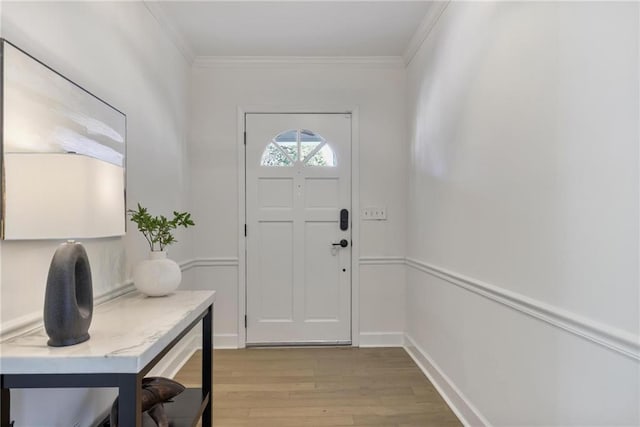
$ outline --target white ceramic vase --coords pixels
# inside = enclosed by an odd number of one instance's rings
[[[167,295],[177,289],[180,284],[182,276],[180,268],[176,262],[167,258],[167,253],[164,251],[152,251],[150,254],[150,259],[142,261],[135,267],[133,278],[135,287],[143,294],[154,297]]]

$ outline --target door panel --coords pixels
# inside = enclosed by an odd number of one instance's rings
[[[265,221],[260,223],[259,236],[260,258],[258,259],[261,282],[260,290],[261,300],[259,316],[265,321],[291,321],[293,317],[293,245],[293,222],[281,222]]]
[[[339,321],[340,280],[339,271],[339,257],[331,255],[332,236],[337,225],[335,222],[306,222],[305,239],[305,306],[304,321]]]
[[[305,183],[305,208],[329,208],[338,209],[337,203],[339,199],[339,178],[306,178]]]
[[[289,178],[259,178],[259,207],[262,209],[274,208],[287,209],[293,209],[293,179]]]
[[[332,245],[342,239],[351,242],[351,229],[339,230],[340,209],[350,209],[351,191],[351,115],[345,114],[247,114],[245,123],[247,135],[246,142],[247,294],[247,344],[292,343],[348,343],[351,339],[351,248]]]

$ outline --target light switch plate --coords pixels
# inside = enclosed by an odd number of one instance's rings
[[[363,220],[386,220],[386,207],[367,207],[362,209],[361,218]]]

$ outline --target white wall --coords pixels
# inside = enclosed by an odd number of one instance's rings
[[[195,67],[192,74],[192,114],[190,141],[191,176],[194,215],[207,223],[194,238],[194,257],[203,261],[197,268],[196,286],[219,290],[215,322],[216,345],[235,345],[238,332],[238,225],[243,216],[238,212],[238,162],[237,107],[296,107],[326,109],[336,106],[336,110],[354,106],[359,106],[360,150],[360,206],[386,205],[388,209],[388,222],[361,221],[360,257],[384,257],[379,262],[385,264],[389,257],[403,256],[405,244],[406,157],[405,132],[405,71],[402,66],[337,64],[303,64],[291,62],[282,64],[221,64]],[[376,334],[403,331],[404,271],[393,266],[383,275],[373,273],[379,266],[363,265],[360,298],[368,303],[361,313],[360,332]],[[378,322],[373,321],[373,313],[377,313]]]
[[[471,3],[451,2],[408,68],[408,91],[411,140],[408,212],[407,332],[410,348],[421,362],[439,367],[443,387],[470,422],[486,421],[497,426],[532,425],[639,425],[640,378],[638,346],[639,318],[638,257],[639,25],[638,3],[556,2]],[[467,399],[468,408],[457,399]]]
[[[440,384],[468,419],[499,425],[638,425],[639,373],[637,356],[638,315],[638,5],[633,3],[451,3],[408,68],[356,65],[243,65],[190,68],[141,3],[2,3],[2,35],[128,114],[128,203],[142,202],[155,210],[191,209],[198,224],[194,234],[182,233],[170,256],[179,261],[190,260],[186,287],[218,290],[215,325],[216,344],[235,346],[238,332],[238,145],[237,106],[302,107],[360,106],[360,206],[386,205],[389,221],[360,223],[360,326],[362,343],[397,343],[398,334],[406,330],[410,349],[421,362],[437,367]],[[40,317],[47,269],[57,242],[0,242],[1,327]],[[54,401],[49,391],[16,392],[12,416],[22,425],[87,425],[110,403],[114,392],[75,390],[55,393]],[[130,227],[127,237],[85,241],[92,264],[95,295],[107,293],[126,281],[135,262],[145,256],[145,241]],[[406,98],[411,133],[406,137]],[[41,403],[38,411],[29,410],[32,400]],[[189,154],[184,138],[189,128]],[[406,253],[410,267],[400,264]]]
[[[26,3],[2,2],[2,36],[105,100],[127,114],[127,204],[132,207],[139,201],[155,212],[169,214],[175,209],[189,209],[186,143],[189,84],[189,66],[142,3],[90,2],[64,2]],[[58,241],[2,241],[1,246],[1,329],[41,318],[47,271]],[[36,426],[89,426],[110,404],[115,392],[98,390],[12,392],[12,415],[17,425]],[[130,278],[132,266],[147,254],[146,241],[130,223],[126,238],[84,240],[91,262],[94,296],[100,296],[121,286]],[[190,234],[179,232],[179,243],[169,249],[170,256],[178,261],[191,259]]]

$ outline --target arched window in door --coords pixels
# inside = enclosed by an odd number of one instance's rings
[[[261,161],[261,166],[282,167],[292,166],[299,162],[306,166],[334,167],[337,165],[335,153],[325,139],[319,135],[309,130],[303,129],[288,130],[279,134],[271,140],[265,149],[262,156]]]

